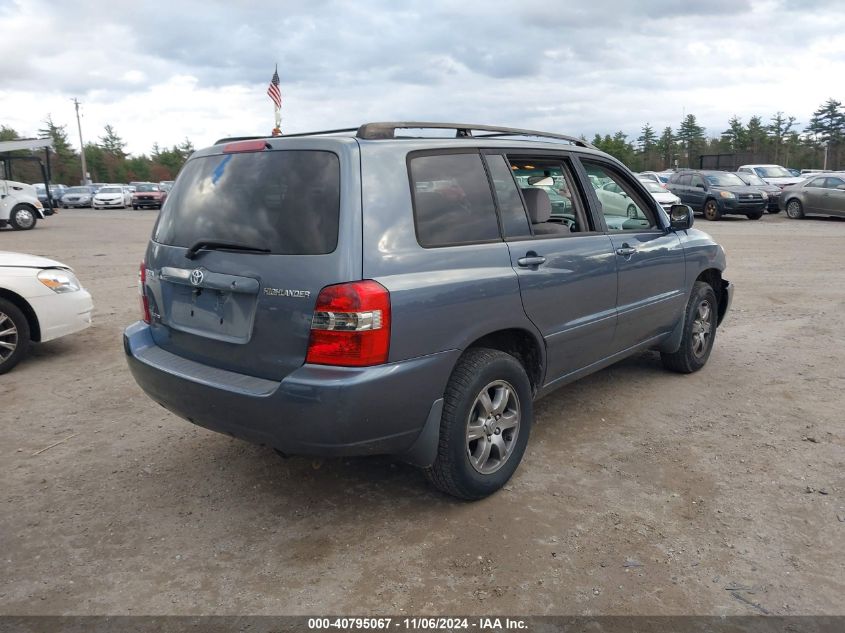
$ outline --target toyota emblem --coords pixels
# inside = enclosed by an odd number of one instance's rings
[[[194,269],[190,274],[190,280],[191,284],[195,286],[199,286],[202,282],[204,278],[204,272],[200,269]]]

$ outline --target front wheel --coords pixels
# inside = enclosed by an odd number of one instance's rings
[[[803,208],[801,202],[796,199],[792,199],[787,202],[786,209],[787,216],[792,219],[802,219],[804,216]]]
[[[759,211],[746,214],[746,217],[750,220],[757,220],[761,219],[764,213],[765,212],[761,210]]]
[[[36,226],[37,222],[37,217],[35,211],[29,206],[21,204],[16,206],[13,208],[9,218],[9,222],[13,229],[18,230],[30,230]]]
[[[488,496],[502,487],[511,477],[522,459],[528,440],[533,417],[532,395],[531,386],[524,368],[516,358],[498,350],[483,348],[474,348],[467,351],[458,362],[446,387],[437,456],[432,466],[426,470],[427,479],[440,490],[461,499],[474,500]]]
[[[681,373],[692,373],[699,370],[706,364],[714,343],[717,326],[718,303],[713,287],[704,282],[696,281],[685,312],[684,328],[680,348],[675,353],[661,353],[661,359],[665,368]]]
[[[14,304],[0,297],[0,374],[10,371],[21,359],[25,354],[29,344],[30,338],[29,324],[21,310]]]
[[[705,203],[703,212],[705,218],[709,221],[715,221],[720,219],[722,215],[717,203],[714,199],[710,199]]]

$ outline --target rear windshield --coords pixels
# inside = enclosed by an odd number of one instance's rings
[[[331,152],[306,150],[289,150],[218,155],[196,158],[187,163],[170,193],[154,234],[154,241],[168,245],[188,248],[200,240],[227,240],[267,249],[274,254],[325,254],[334,251],[337,245],[340,199],[340,170],[338,157]]]

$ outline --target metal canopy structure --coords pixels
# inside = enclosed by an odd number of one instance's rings
[[[54,147],[52,138],[45,139],[20,139],[9,141],[0,141],[0,161],[3,167],[1,176],[6,180],[13,180],[12,165],[13,161],[33,161],[39,164],[46,189],[47,197],[47,206],[50,214],[52,214],[55,206],[50,188],[51,171],[50,166],[50,152]],[[44,161],[37,155],[24,156],[13,156],[12,152],[27,151],[34,152],[44,150]]]
[[[4,141],[0,141],[0,155],[8,152],[24,150],[28,150],[33,151],[41,149],[53,149],[53,139],[18,139],[20,140]]]

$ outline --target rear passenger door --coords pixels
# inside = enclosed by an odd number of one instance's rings
[[[485,152],[487,168],[494,185],[502,226],[510,252],[512,265],[518,276],[524,311],[542,333],[547,349],[547,384],[603,359],[609,354],[615,327],[616,265],[610,238],[597,230],[584,202],[584,190],[575,177],[570,159],[560,156],[543,157]]]
[[[666,230],[666,220],[658,206],[635,180],[611,163],[598,158],[587,159],[580,160],[584,182],[600,182],[613,181],[626,193],[629,205],[623,217],[614,209],[603,207],[603,220],[613,247],[618,274],[617,309],[617,325],[612,344],[613,352],[619,352],[671,331],[681,316],[686,303],[685,288],[685,260],[683,247],[676,233]],[[597,196],[593,203],[600,203]]]
[[[685,203],[693,207],[694,210],[699,211],[703,211],[704,203],[707,196],[707,184],[704,179],[700,174],[692,174],[690,177],[690,186],[688,189],[688,198],[689,202]]]
[[[845,190],[838,188],[845,185],[845,179],[834,176],[830,176],[826,178],[822,204],[822,210],[830,215],[845,216]]]

